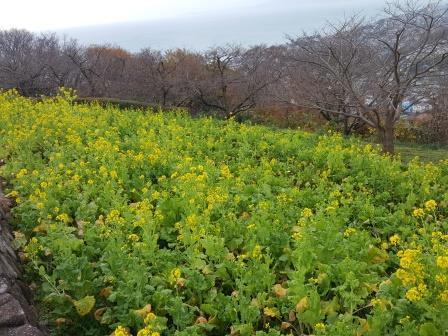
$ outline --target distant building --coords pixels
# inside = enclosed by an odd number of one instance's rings
[[[405,102],[404,100],[401,106],[403,110],[403,118],[413,117],[420,114],[427,113],[432,109],[432,105],[426,100],[422,100],[421,102],[415,104],[411,102],[406,100]]]

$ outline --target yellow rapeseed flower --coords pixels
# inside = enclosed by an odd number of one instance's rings
[[[152,312],[149,312],[145,318],[144,321],[145,324],[149,324],[152,321],[156,319],[156,315]]]
[[[253,250],[252,253],[252,257],[255,258],[259,258],[261,256],[262,248],[260,245],[256,245]]]
[[[410,320],[410,316],[405,316],[405,317],[400,319],[399,322],[401,324],[405,324],[409,322]]]
[[[180,268],[174,268],[170,273],[170,282],[174,283],[180,278],[182,273]]]
[[[442,285],[447,284],[448,284],[448,276],[444,274],[437,274],[435,277],[436,282],[437,282]]]
[[[439,298],[444,302],[448,302],[448,290],[444,290],[441,294],[440,292]]]
[[[319,323],[318,323],[314,325],[314,329],[319,332],[325,332],[326,328],[325,324],[321,322]]]
[[[221,176],[223,176],[225,178],[232,178],[233,176],[230,171],[229,167],[227,165],[223,165],[220,170]]]
[[[390,243],[394,246],[395,246],[399,243],[401,239],[399,235],[397,234],[395,234],[389,238]]]
[[[119,326],[114,330],[113,335],[114,336],[131,336],[131,335],[128,330],[128,329],[121,326]]]
[[[387,305],[390,305],[390,301],[389,301],[385,299],[379,298],[375,298],[371,300],[371,304],[375,307],[378,307],[382,309],[385,309]]]
[[[150,328],[146,327],[138,331],[137,336],[151,336],[151,332],[152,333]]]
[[[441,268],[446,269],[448,268],[448,256],[438,256],[436,260],[436,262],[437,266]]]
[[[128,240],[129,240],[133,242],[138,242],[139,240],[139,236],[136,234],[131,234],[128,236]]]
[[[354,232],[355,234],[357,230],[354,228],[347,228],[344,232],[344,237],[348,237],[354,234]]]
[[[278,310],[274,307],[265,307],[263,310],[264,315],[270,317],[276,317],[278,314]]]
[[[401,269],[398,269],[396,273],[395,273],[398,279],[405,285],[409,285],[414,284],[417,280],[416,276],[411,272],[408,272],[403,269],[399,268]]]
[[[68,214],[64,213],[60,214],[56,217],[56,221],[57,220],[61,221],[65,223],[69,223],[70,222],[70,218]]]
[[[437,202],[436,201],[431,199],[426,202],[425,203],[425,208],[430,211],[435,210],[437,206]]]
[[[420,255],[420,251],[415,249],[407,249],[403,251],[399,251],[397,254],[399,258],[400,256],[400,266],[404,268],[411,268],[413,264],[418,258]]]
[[[22,169],[16,174],[16,178],[20,178],[28,174],[28,170],[26,169]]]
[[[421,294],[416,287],[413,287],[406,292],[405,296],[409,301],[414,302],[420,301],[422,299],[422,295]]]
[[[302,217],[308,218],[312,216],[313,214],[312,210],[308,208],[304,208],[302,211]]]
[[[418,208],[414,210],[413,211],[413,216],[417,218],[419,218],[423,217],[425,213],[423,209],[422,208]]]
[[[19,194],[18,191],[13,190],[13,192],[12,190],[9,194],[5,195],[8,197],[12,197],[14,198],[18,197]]]

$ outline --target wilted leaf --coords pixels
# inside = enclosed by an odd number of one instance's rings
[[[151,311],[152,308],[150,304],[148,304],[143,307],[143,308],[138,310],[134,310],[134,313],[144,319]]]
[[[263,311],[264,315],[270,317],[276,317],[278,314],[278,310],[274,307],[265,307]]]
[[[106,298],[112,293],[112,287],[105,287],[100,290],[100,294],[99,295],[103,297],[107,297]]]
[[[92,296],[87,296],[81,299],[82,300],[73,301],[73,303],[77,311],[80,316],[84,316],[88,314],[93,308],[95,304],[95,298]]]
[[[103,307],[98,309],[94,312],[94,316],[97,321],[101,321],[102,319],[102,317],[107,308]]]
[[[208,323],[208,321],[205,317],[201,316],[200,316],[196,319],[195,324],[203,324]]]
[[[309,306],[309,301],[308,297],[304,297],[296,304],[296,308],[295,306],[297,312],[300,313],[304,312]]]
[[[281,284],[277,284],[273,286],[273,291],[276,296],[280,298],[284,297],[287,293],[287,290],[284,288],[283,288]]]

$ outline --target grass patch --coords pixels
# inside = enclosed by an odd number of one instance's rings
[[[402,160],[407,163],[417,156],[420,160],[424,162],[437,162],[448,159],[448,147],[436,147],[428,145],[410,144],[406,144],[396,144],[396,153],[401,155]]]

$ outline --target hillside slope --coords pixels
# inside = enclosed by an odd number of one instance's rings
[[[193,119],[179,113],[156,114],[149,111],[127,110],[73,104],[67,91],[57,98],[34,102],[11,93],[0,94],[0,156],[7,160],[0,173],[10,181],[9,195],[18,205],[14,208],[16,244],[22,251],[29,281],[37,284],[36,296],[44,320],[56,335],[241,335],[435,335],[448,331],[448,161],[437,164],[402,163],[383,156],[370,146],[347,141],[337,134],[318,136],[298,131],[280,131],[205,118]]]

